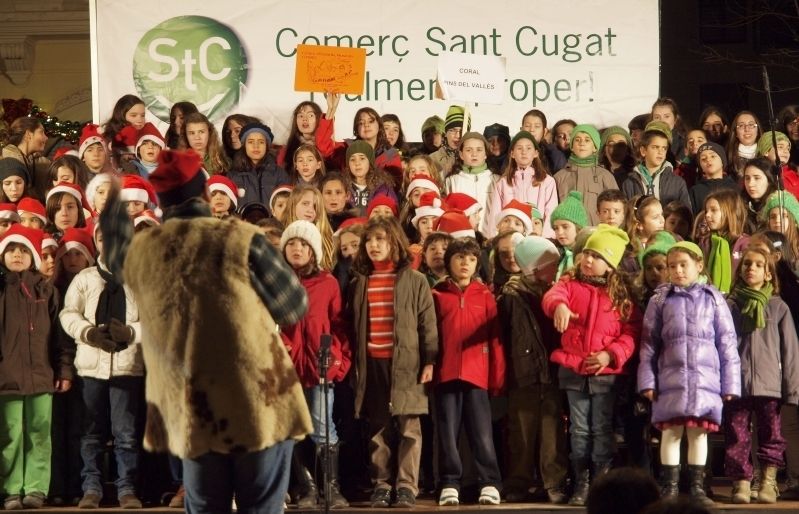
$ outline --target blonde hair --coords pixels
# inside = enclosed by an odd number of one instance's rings
[[[439,166],[428,154],[417,154],[407,159],[403,175],[402,184],[401,183],[403,193],[408,193],[407,189],[410,184],[410,164],[415,160],[423,160],[426,164],[433,182],[437,184],[442,189],[443,183]]]
[[[314,206],[316,210],[316,218],[313,223],[320,231],[322,238],[322,245],[321,268],[327,271],[331,271],[335,265],[336,257],[336,250],[333,238],[333,232],[325,211],[322,195],[318,189],[311,185],[306,184],[302,184],[295,187],[292,191],[289,197],[286,208],[280,221],[287,227],[291,223],[297,220],[295,209],[304,195],[309,192],[313,194],[314,202]]]

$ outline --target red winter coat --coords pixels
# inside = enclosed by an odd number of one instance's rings
[[[547,317],[553,317],[556,309],[561,304],[565,304],[579,317],[571,320],[566,331],[561,336],[561,348],[555,350],[550,357],[552,361],[580,375],[589,375],[584,369],[585,360],[592,352],[607,351],[613,358],[612,364],[604,369],[601,374],[621,374],[624,364],[633,355],[640,332],[640,313],[634,311],[629,322],[622,322],[618,311],[613,310],[611,300],[605,288],[590,284],[565,276],[542,297],[542,308]]]
[[[308,309],[304,317],[294,324],[281,327],[281,335],[304,388],[312,387],[319,384],[318,353],[322,334],[331,334],[333,338],[331,346],[330,361],[327,379],[335,382],[343,380],[351,366],[351,352],[341,316],[342,304],[338,282],[329,272],[323,271],[299,280],[308,293]]]
[[[499,337],[499,324],[496,301],[487,286],[474,279],[464,291],[450,279],[437,283],[433,289],[433,296],[437,318],[439,339],[439,353],[436,382],[441,383],[454,380],[462,380],[489,391],[493,394],[499,394],[504,385],[505,375],[505,358]]]

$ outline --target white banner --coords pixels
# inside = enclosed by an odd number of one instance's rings
[[[382,114],[395,113],[401,118],[407,140],[419,141],[422,122],[431,115],[444,116],[451,101],[435,99],[435,81],[438,57],[444,52],[480,54],[506,59],[503,99],[501,105],[477,104],[472,110],[472,127],[477,130],[496,122],[510,126],[512,134],[521,124],[521,116],[530,109],[541,109],[551,124],[564,117],[601,126],[625,125],[634,116],[649,110],[659,91],[659,0],[500,0],[487,4],[475,2],[437,3],[420,0],[371,1],[359,0],[226,0],[222,2],[199,2],[195,0],[138,0],[132,3],[115,0],[91,0],[93,115],[98,123],[108,119],[118,97],[131,92],[145,99],[149,119],[165,130],[170,105],[179,101],[192,101],[218,123],[235,112],[258,116],[273,129],[278,143],[285,142],[295,105],[311,97],[325,110],[324,95],[294,92],[295,49],[298,44],[362,47],[367,50],[364,94],[343,96],[336,117],[336,138],[352,137],[353,115],[358,108],[369,105]]]

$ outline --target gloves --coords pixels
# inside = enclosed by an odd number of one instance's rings
[[[90,327],[86,333],[84,338],[87,344],[91,346],[107,352],[115,352],[118,344],[113,340],[108,332],[107,326],[102,326],[100,327]]]
[[[110,322],[107,326],[108,333],[111,339],[116,345],[115,351],[121,351],[127,348],[134,338],[134,331],[131,327],[126,325],[115,318],[112,318]]]

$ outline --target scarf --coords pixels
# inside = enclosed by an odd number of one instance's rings
[[[483,164],[477,166],[471,167],[462,164],[461,171],[465,173],[476,175],[482,173],[488,169],[488,165],[485,161]]]
[[[649,195],[656,195],[656,191],[655,179],[657,176],[664,168],[666,161],[664,161],[658,169],[651,173],[644,162],[638,165],[637,169],[643,180],[645,188],[644,194]]]
[[[740,284],[733,290],[730,296],[735,302],[739,308],[742,316],[742,328],[744,333],[750,333],[757,329],[765,328],[765,318],[764,314],[766,306],[773,292],[773,287],[771,283],[767,282],[759,290]]]
[[[568,248],[564,247],[564,253],[559,263],[557,272],[556,277],[556,281],[569,269],[574,266],[574,255],[572,250]]]
[[[757,151],[757,144],[749,145],[744,145],[740,143],[738,145],[738,156],[747,159],[752,159],[756,157]]]
[[[98,264],[97,269],[101,277],[105,282],[104,288],[100,295],[95,314],[95,325],[107,324],[114,318],[126,325],[126,300],[124,287],[111,273],[105,270]]]
[[[592,167],[597,165],[597,152],[593,153],[591,156],[583,158],[578,157],[572,152],[569,156],[568,160],[572,163],[579,167]]]
[[[708,269],[712,282],[722,293],[726,294],[730,292],[732,281],[732,268],[730,244],[726,239],[713,233],[711,236],[711,246],[708,258]]]

